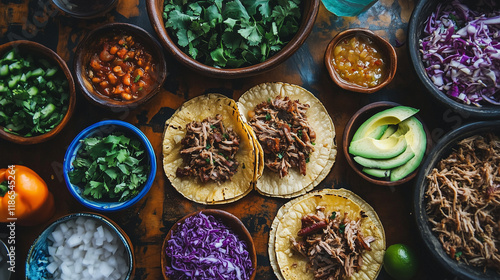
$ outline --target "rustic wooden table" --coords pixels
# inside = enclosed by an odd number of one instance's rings
[[[287,61],[270,72],[249,78],[232,80],[222,80],[203,77],[184,68],[167,55],[168,76],[160,93],[151,101],[133,111],[111,112],[92,105],[79,93],[75,112],[69,124],[57,137],[45,143],[27,146],[23,146],[0,140],[0,166],[5,167],[10,164],[22,164],[30,167],[40,174],[55,196],[57,211],[51,221],[36,227],[17,227],[16,232],[16,279],[24,279],[24,264],[29,246],[50,222],[66,214],[88,210],[77,203],[67,190],[62,173],[63,156],[72,139],[84,128],[98,121],[106,119],[121,119],[136,125],[147,135],[155,150],[159,166],[155,181],[148,195],[130,209],[106,215],[121,226],[133,242],[136,260],[135,279],[161,279],[160,250],[164,237],[175,221],[187,214],[203,208],[218,208],[232,213],[241,219],[253,236],[258,256],[257,279],[276,279],[269,263],[267,248],[270,225],[279,207],[289,200],[264,197],[255,191],[238,201],[227,205],[207,206],[194,203],[184,198],[172,188],[161,167],[161,144],[164,123],[181,104],[188,99],[201,94],[217,92],[236,99],[249,88],[260,83],[279,81],[301,85],[316,95],[323,103],[332,117],[336,130],[336,141],[339,153],[332,170],[328,176],[317,188],[345,188],[354,191],[374,207],[382,221],[385,229],[388,246],[395,243],[405,243],[417,250],[420,261],[419,279],[454,279],[436,264],[425,249],[417,231],[412,210],[413,181],[397,187],[383,187],[371,184],[359,178],[348,165],[342,152],[341,140],[345,124],[359,108],[374,101],[387,100],[422,109],[419,113],[430,130],[432,139],[436,141],[446,132],[471,120],[440,105],[427,93],[414,74],[406,45],[407,27],[416,0],[381,0],[358,18],[340,18],[330,13],[321,5],[313,31],[303,46]],[[37,41],[51,48],[64,58],[71,69],[76,46],[88,31],[106,22],[128,22],[140,26],[156,36],[148,18],[145,1],[133,0],[120,0],[116,8],[104,17],[92,20],[80,20],[67,17],[56,10],[49,0],[30,1],[26,0],[0,0],[0,43],[22,39]],[[325,48],[334,35],[350,27],[366,27],[389,40],[397,48],[398,60],[398,70],[395,78],[389,86],[376,93],[369,95],[345,91],[336,86],[330,79],[323,62]],[[390,279],[383,269],[378,279]],[[0,225],[2,238],[6,237],[6,227]]]

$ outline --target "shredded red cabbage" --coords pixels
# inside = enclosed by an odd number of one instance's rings
[[[170,261],[170,266],[166,267],[166,273],[169,278],[178,280],[189,279],[201,280],[216,279],[229,279],[233,280],[238,279],[249,279],[253,271],[252,262],[250,258],[246,243],[239,239],[228,227],[212,216],[200,213],[186,219],[183,223],[179,224],[177,229],[173,233],[167,243],[166,250],[166,255]]]
[[[500,106],[500,13],[498,0],[491,0],[477,1],[473,9],[462,2],[457,0],[453,0],[438,4],[436,9],[426,21],[424,31],[424,38],[420,40],[420,49],[427,74],[439,89],[455,99],[467,104],[473,104],[479,107],[485,101]]]

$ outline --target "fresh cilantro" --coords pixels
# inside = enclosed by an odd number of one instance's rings
[[[460,251],[459,251],[455,253],[455,258],[458,259],[462,256],[463,253]]]
[[[306,160],[306,163],[308,163],[310,162],[310,158],[308,158],[310,157],[306,158],[305,162]]]
[[[210,143],[209,145],[208,143],[205,148],[207,150],[209,150],[211,147]]]
[[[334,211],[333,211],[330,217],[330,220],[334,220],[336,216],[336,212]]]
[[[212,129],[216,129],[216,126],[215,125],[211,125],[210,128]]]
[[[267,112],[265,119],[266,117],[266,121],[272,120],[271,119],[271,115],[268,113]]]
[[[143,185],[147,180],[147,175],[149,172],[149,167],[146,163],[146,158],[144,149],[138,139],[132,139],[122,134],[117,132],[104,137],[91,137],[81,140],[81,147],[78,151],[75,159],[73,162],[73,170],[68,173],[71,183],[81,188],[84,196],[90,199],[96,200],[113,201],[123,201],[128,200],[138,194]]]
[[[316,145],[316,143],[315,142],[311,142],[312,145]]]
[[[342,233],[340,234],[344,233],[345,229],[346,224],[345,226],[345,224],[340,224],[339,227],[339,233]]]
[[[204,160],[208,163],[211,161],[209,160],[211,159],[207,158]]]
[[[302,131],[303,130],[298,130],[298,133],[297,134],[299,138],[302,138],[302,134],[303,136]]]
[[[234,68],[256,64],[262,62],[282,49],[291,39],[299,29],[301,18],[300,0],[285,1],[281,0],[229,0],[193,1],[165,0],[163,16],[166,28],[184,52],[193,58],[209,66]]]
[[[226,133],[223,134],[223,139],[228,139],[229,135]]]
[[[282,153],[278,153],[277,156],[279,159],[282,159],[283,157]]]

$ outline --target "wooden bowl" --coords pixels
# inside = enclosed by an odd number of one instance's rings
[[[85,97],[92,103],[99,106],[117,111],[121,109],[133,109],[149,100],[158,93],[167,76],[167,68],[163,51],[158,41],[143,29],[134,25],[125,23],[109,23],[92,30],[79,44],[76,50],[74,61],[74,69],[77,83],[82,91]],[[133,36],[134,40],[141,43],[152,56],[156,66],[157,79],[149,91],[144,93],[139,98],[126,101],[113,99],[97,92],[93,86],[88,74],[88,69],[93,53],[103,50],[100,43],[100,39],[110,36],[125,34]]]
[[[338,86],[344,89],[357,92],[366,93],[373,93],[383,88],[393,80],[397,69],[397,55],[394,48],[388,41],[372,32],[371,30],[359,28],[353,28],[340,32],[331,40],[326,49],[324,57],[326,67],[331,78]],[[372,87],[365,87],[343,80],[335,69],[333,64],[334,56],[334,49],[341,40],[355,36],[357,35],[366,36],[371,40],[379,51],[386,62],[387,71],[383,81],[376,86]]]
[[[500,136],[500,120],[482,121],[470,123],[450,131],[439,140],[429,153],[429,155],[423,162],[416,178],[413,200],[416,223],[419,232],[425,246],[428,250],[427,255],[431,255],[444,268],[456,276],[454,279],[485,280],[499,279],[499,274],[490,268],[485,270],[481,267],[477,267],[467,264],[462,260],[459,262],[453,259],[447,254],[438,238],[433,232],[426,209],[427,207],[426,194],[428,187],[428,182],[427,177],[443,158],[448,157],[451,152],[457,147],[458,142],[466,138],[476,135],[484,135],[490,133]],[[461,233],[455,231],[457,235]]]
[[[47,248],[49,240],[48,239],[51,234],[59,224],[64,223],[70,220],[75,220],[81,217],[94,220],[101,223],[119,238],[125,249],[125,256],[129,266],[125,280],[133,279],[135,271],[135,258],[133,245],[130,239],[122,228],[112,220],[98,213],[83,212],[79,213],[75,213],[66,215],[58,219],[48,226],[35,240],[31,246],[27,254],[25,266],[25,279],[27,280],[42,279],[43,274],[47,265],[48,264],[41,261],[48,257],[48,253]]]
[[[162,274],[165,280],[173,280],[166,276],[166,267],[170,265],[170,263],[166,256],[166,251],[167,243],[170,239],[172,235],[183,222],[188,218],[198,214],[200,212],[206,215],[210,215],[214,217],[230,228],[240,239],[246,243],[248,252],[252,262],[253,266],[253,272],[250,277],[250,280],[254,280],[256,275],[257,262],[255,246],[252,237],[248,231],[245,226],[237,217],[230,213],[222,210],[214,209],[204,209],[191,214],[187,215],[176,222],[169,231],[167,235],[164,240],[161,251],[161,260]]]
[[[73,113],[76,102],[76,96],[75,83],[72,75],[65,61],[54,51],[38,43],[30,41],[21,40],[19,41],[15,41],[0,45],[0,58],[7,52],[14,48],[18,49],[22,53],[27,53],[36,54],[36,56],[45,58],[51,63],[59,66],[59,67],[64,73],[68,82],[69,98],[68,108],[64,117],[58,125],[53,129],[45,134],[29,137],[20,136],[4,131],[4,127],[0,125],[0,137],[14,143],[26,145],[44,142],[56,136],[65,126],[67,124]]]
[[[402,179],[395,181],[390,181],[368,175],[362,171],[362,166],[355,162],[352,155],[349,152],[349,146],[352,138],[362,123],[375,114],[382,111],[397,106],[401,105],[397,103],[388,101],[382,101],[376,102],[367,105],[358,110],[351,118],[346,125],[344,130],[342,142],[344,154],[348,163],[355,172],[364,179],[374,184],[385,186],[396,186],[407,182],[414,178],[418,172],[418,168],[410,174]],[[426,155],[429,154],[431,139],[429,132],[422,120],[418,115],[414,115],[422,124],[426,133],[427,139]]]
[[[168,50],[171,55],[181,63],[190,69],[207,76],[217,78],[231,79],[251,76],[263,73],[270,70],[286,60],[294,53],[296,52],[305,41],[310,33],[314,24],[319,8],[320,0],[308,0],[304,1],[302,11],[302,21],[298,31],[288,44],[283,47],[283,49],[273,56],[269,58],[264,62],[241,68],[218,68],[205,65],[193,59],[182,51],[177,45],[165,28],[163,16],[164,6],[164,0],[147,0],[147,7],[149,18],[163,46]]]

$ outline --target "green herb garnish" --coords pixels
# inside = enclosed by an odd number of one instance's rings
[[[345,224],[340,224],[339,227],[339,233],[342,233],[340,234],[344,233],[345,229]]]
[[[334,211],[333,211],[330,217],[330,220],[334,220],[336,216],[336,212]]]
[[[210,143],[209,145],[208,143],[205,148],[207,150],[209,150],[211,147]]]
[[[279,159],[282,159],[283,157],[282,153],[278,153],[277,156]]]
[[[210,127],[211,129],[215,129],[217,127],[215,125],[211,125]]]
[[[463,253],[461,251],[457,251],[459,252],[456,252],[454,256],[455,256],[456,259],[459,259]]]
[[[144,149],[139,140],[128,137],[120,133],[114,133],[105,137],[91,137],[81,140],[81,147],[78,151],[75,159],[72,164],[74,168],[68,175],[72,184],[77,185],[82,191],[84,197],[95,200],[110,201],[126,201],[137,195],[147,180],[149,169]]]
[[[175,39],[183,52],[206,65],[224,68],[236,68],[260,63],[279,51],[288,43],[298,30],[301,22],[300,0],[292,0],[288,1],[276,0],[263,1],[259,0],[235,0],[193,1],[169,0],[165,2],[163,16],[166,28]]]
[[[139,75],[137,75],[134,79],[134,83],[136,83],[140,80],[141,76]]]
[[[267,112],[265,119],[266,117],[266,121],[272,120],[271,119],[271,115],[268,113]]]

